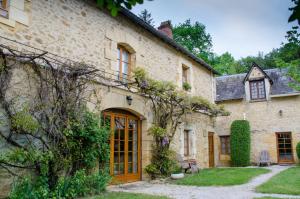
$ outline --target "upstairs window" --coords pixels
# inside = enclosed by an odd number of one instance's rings
[[[220,136],[221,146],[221,154],[226,155],[230,155],[230,136]]]
[[[264,80],[258,80],[256,81],[250,81],[250,92],[251,100],[265,99],[266,97],[265,87],[265,83]]]
[[[190,83],[190,79],[189,75],[190,75],[189,67],[188,67],[184,65],[182,65],[182,88],[187,91],[190,91],[191,87]]]
[[[188,68],[184,66],[182,66],[182,81],[183,85],[184,83],[188,83]]]
[[[131,68],[130,61],[130,53],[124,48],[120,46],[118,48],[118,80],[125,82],[127,82],[127,81],[129,77],[129,73]]]
[[[189,134],[189,130],[184,130],[184,156],[189,156],[190,154],[190,149]]]
[[[0,0],[0,16],[7,18],[8,18],[8,13],[7,9],[8,5],[8,0]]]

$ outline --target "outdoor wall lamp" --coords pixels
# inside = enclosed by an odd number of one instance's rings
[[[283,115],[283,111],[281,110],[279,110],[279,115],[282,116]]]
[[[129,106],[132,104],[132,100],[133,100],[132,96],[128,95],[127,97],[126,95],[126,99]]]

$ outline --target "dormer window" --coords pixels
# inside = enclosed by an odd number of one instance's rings
[[[251,100],[257,100],[266,99],[266,95],[265,84],[264,79],[260,80],[257,80],[248,82],[250,83],[250,92]]]

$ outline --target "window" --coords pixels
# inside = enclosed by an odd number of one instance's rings
[[[184,156],[189,156],[190,154],[189,138],[189,131],[188,130],[184,130]]]
[[[182,83],[188,83],[188,68],[184,66],[182,66]]]
[[[0,0],[0,16],[7,18],[8,18],[8,13],[7,8],[8,0]]]
[[[225,155],[229,155],[230,153],[230,136],[220,136],[221,146],[221,154]]]
[[[7,7],[7,0],[0,0],[0,6],[2,9],[6,9]]]
[[[118,80],[125,81],[127,81],[129,77],[130,67],[130,53],[124,48],[120,46],[118,48]]]
[[[264,80],[259,80],[257,81],[250,81],[250,91],[251,99],[253,100],[260,99],[264,99],[266,98],[265,89],[265,85]]]

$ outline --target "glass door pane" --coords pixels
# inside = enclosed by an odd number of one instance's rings
[[[114,168],[114,175],[121,175],[125,173],[125,166],[124,168],[125,160],[125,118],[123,117],[117,117],[117,115],[114,119],[114,124],[115,122],[114,129],[114,160]]]
[[[138,121],[133,119],[129,119],[128,134],[128,173],[137,173],[138,171],[138,125]]]
[[[277,134],[278,148],[278,152],[279,162],[292,162],[293,160],[292,146],[292,142],[291,133],[279,133]]]

